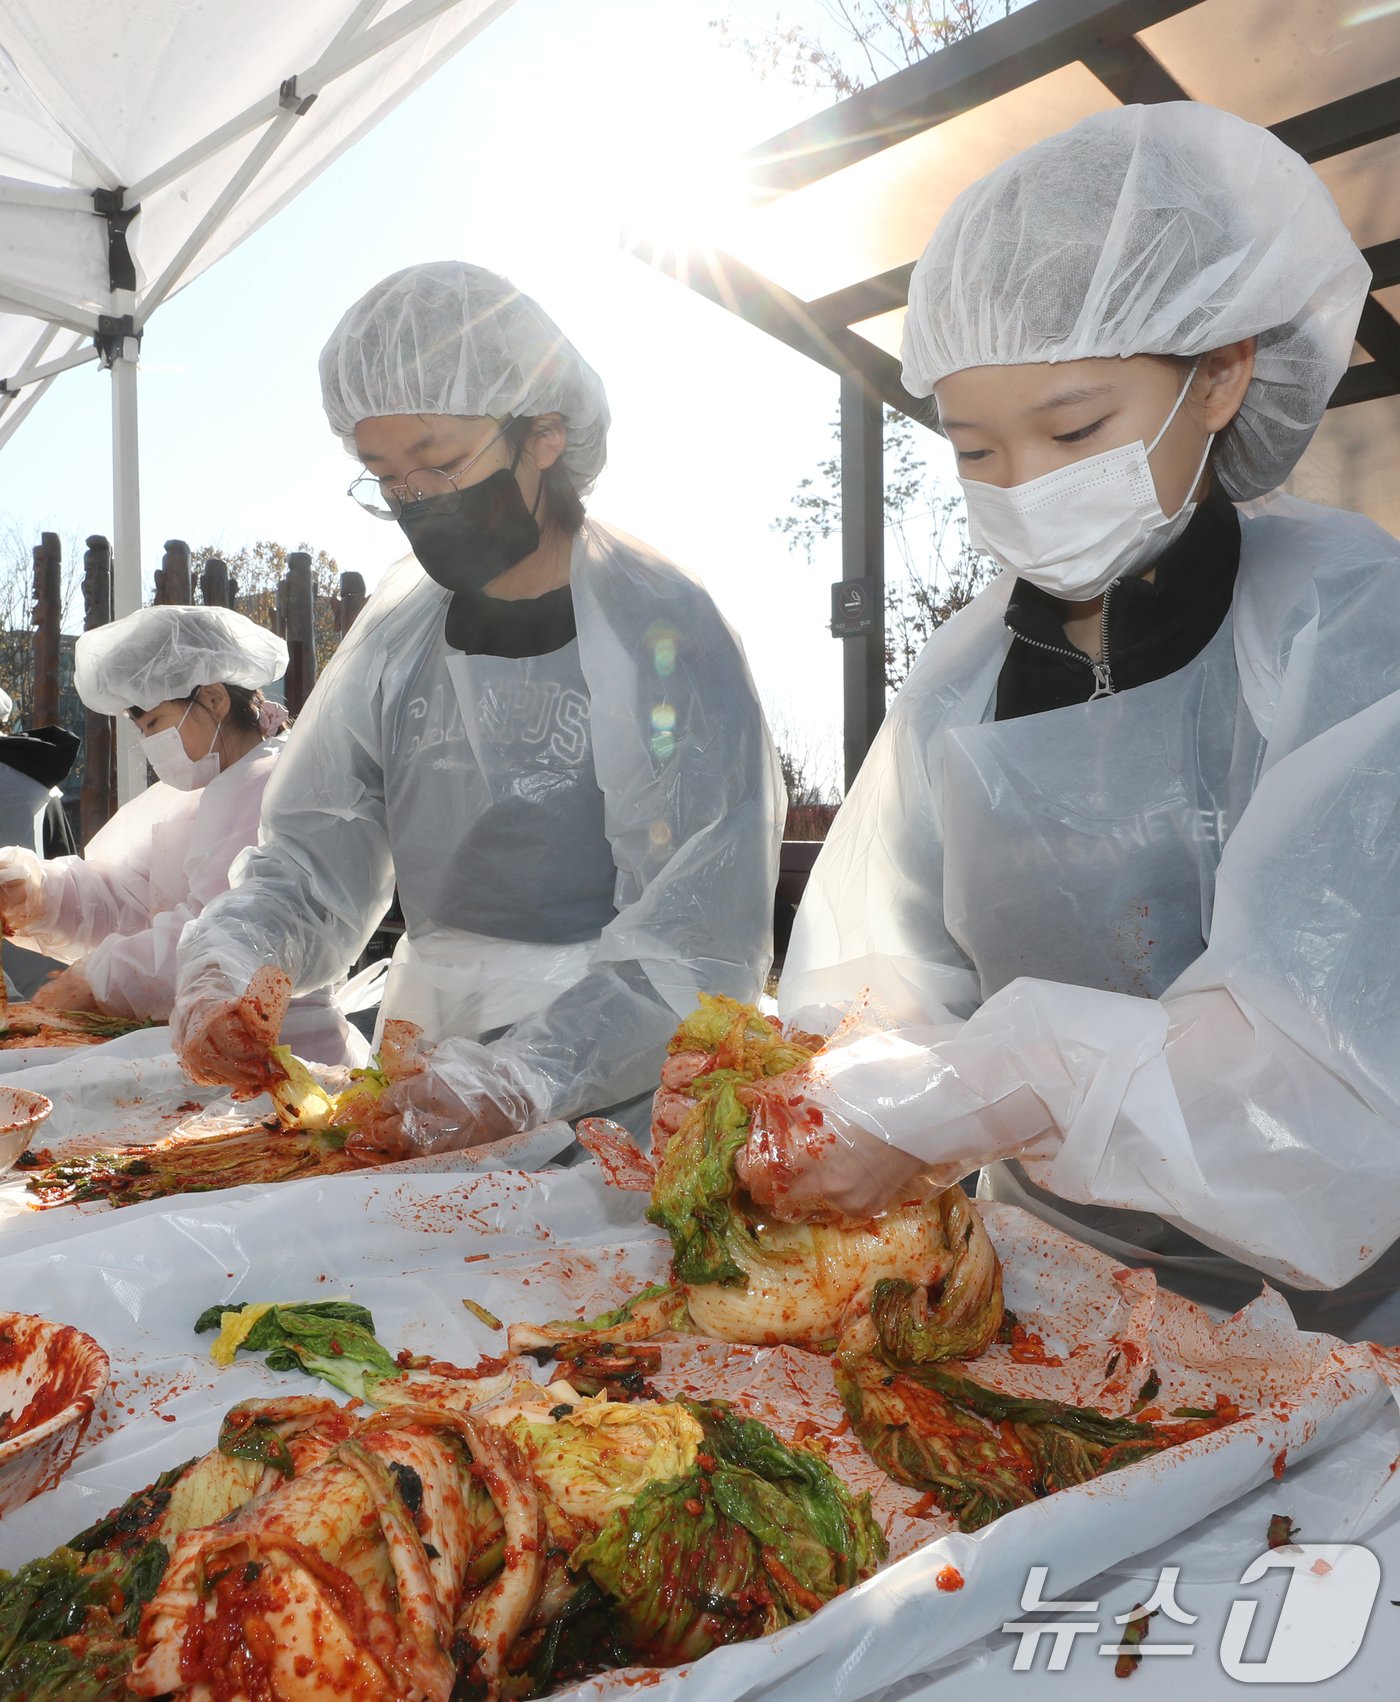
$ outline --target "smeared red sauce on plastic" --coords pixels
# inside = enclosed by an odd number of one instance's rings
[[[964,1588],[965,1580],[957,1568],[947,1565],[940,1569],[935,1578],[935,1584],[937,1589],[942,1592],[954,1592]]]

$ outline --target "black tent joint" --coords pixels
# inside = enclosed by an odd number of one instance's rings
[[[127,239],[127,230],[140,210],[139,203],[130,207],[125,206],[125,188],[120,187],[113,189],[98,189],[93,192],[94,211],[106,220],[108,227],[108,254],[109,286],[113,291],[122,290],[134,291],[136,287],[136,270]]]
[[[279,104],[282,108],[292,111],[298,117],[303,116],[315,102],[318,97],[316,91],[305,97],[299,97],[297,89],[297,79],[295,75],[286,79],[281,83],[279,91]]]
[[[110,367],[114,361],[124,356],[125,344],[133,338],[139,347],[142,334],[136,329],[133,315],[98,315],[98,330],[93,339],[102,366]]]

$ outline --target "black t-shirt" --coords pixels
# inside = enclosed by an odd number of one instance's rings
[[[1158,559],[1153,582],[1130,576],[1114,585],[1107,597],[1107,642],[1104,649],[1115,691],[1126,690],[1165,677],[1190,663],[1214,636],[1231,605],[1239,561],[1240,530],[1237,512],[1225,492],[1215,483],[1181,535]],[[1071,643],[1064,631],[1065,603],[1026,581],[1016,580],[1004,619],[1015,636],[997,681],[996,720],[1007,720],[1086,702],[1095,694],[1096,680],[1091,659]]]
[[[467,654],[487,654],[517,659],[554,653],[573,640],[577,632],[570,585],[565,585],[534,598],[507,600],[472,591],[455,592],[448,608],[444,632],[448,645]]]

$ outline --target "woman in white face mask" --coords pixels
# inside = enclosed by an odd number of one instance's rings
[[[256,840],[263,791],[286,745],[287,713],[259,690],[285,672],[288,650],[281,639],[240,614],[219,608],[167,606],[145,609],[81,636],[76,645],[75,684],[84,704],[101,713],[130,715],[158,783],[123,807],[89,844],[84,856],[41,861],[25,848],[0,850],[0,910],[8,936],[72,964],[42,987],[33,1002],[52,1009],[100,1011],[162,1023],[168,1020],[175,992],[176,948],[183,926],[228,886],[230,867]],[[292,1008],[285,1037],[302,1054],[326,1063],[359,1062],[362,1055],[340,1015],[323,998]]]
[[[898,1196],[922,1167],[944,1182],[983,1168],[983,1193],[1023,1205],[1175,1285],[1233,1307],[1258,1292],[1260,1274],[1287,1286],[1301,1319],[1342,1333],[1400,1337],[1400,546],[1364,519],[1275,494],[1303,452],[1346,365],[1370,274],[1309,166],[1265,131],[1201,105],[1163,105],[1103,113],[1011,160],[953,203],[913,275],[903,350],[906,387],[934,399],[967,495],[970,539],[1006,571],[933,638],[898,697],[814,871],[786,961],[783,1007],[843,1006],[869,986],[893,1024],[833,1053],[812,1089],[823,1119],[815,1152],[800,1143],[778,1213],[816,1201],[860,1215]]]

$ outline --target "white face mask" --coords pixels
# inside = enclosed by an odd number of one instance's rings
[[[189,791],[201,789],[220,773],[220,760],[215,748],[221,735],[221,726],[217,726],[209,751],[203,758],[195,759],[189,758],[180,735],[180,729],[193,707],[192,702],[177,725],[142,737],[142,752],[160,780],[178,790]]]
[[[1174,405],[1151,445],[1138,441],[1071,464],[1033,480],[1007,488],[961,478],[968,506],[970,544],[1022,578],[1057,597],[1072,601],[1092,600],[1122,576],[1144,572],[1184,530],[1197,506],[1189,497],[1170,519],[1162,512],[1148,459],[1175,418],[1197,369],[1194,365]],[[1194,490],[1205,467],[1213,437],[1211,433],[1187,492]]]

